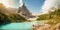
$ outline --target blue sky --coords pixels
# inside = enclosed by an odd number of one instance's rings
[[[48,9],[52,8],[52,7],[58,7],[60,5],[60,0],[23,0],[24,3],[25,3],[26,7],[28,8],[31,13],[40,14],[40,13],[45,13],[49,11]],[[0,0],[0,3],[3,3],[6,7],[18,8],[20,5],[21,4],[22,0],[19,1],[19,0]],[[21,1],[21,2],[20,1]],[[20,2],[20,3],[19,3]]]
[[[26,6],[29,10],[31,13],[35,13],[36,14],[37,13],[38,14],[42,12],[42,10],[40,10],[43,5],[45,0],[23,0],[23,2],[24,2]],[[15,8],[19,7],[20,3],[19,4],[19,0],[0,0],[0,2],[3,2],[8,8],[8,6],[11,7]]]
[[[46,13],[50,10],[47,9],[49,9],[56,6],[60,5],[60,0],[23,0],[23,1],[28,9],[29,9],[30,12],[34,14]],[[16,3],[14,3],[17,7],[19,4],[20,3],[16,0],[13,1]],[[18,4],[18,5],[17,6],[17,4]]]
[[[34,13],[35,15],[36,13],[39,14],[42,12],[41,8],[43,5],[45,0],[24,0],[25,5],[26,5],[30,12]]]

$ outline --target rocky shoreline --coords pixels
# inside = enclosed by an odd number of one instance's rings
[[[46,24],[37,24],[33,25],[33,30],[60,30],[60,23],[58,23],[54,25]]]

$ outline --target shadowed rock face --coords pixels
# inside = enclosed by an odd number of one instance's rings
[[[25,5],[24,3],[21,8],[20,6],[19,9],[18,13],[19,13],[27,18],[30,18],[32,15],[28,10]]]

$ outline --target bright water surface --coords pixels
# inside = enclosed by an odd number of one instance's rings
[[[35,22],[27,22],[17,23],[13,23],[6,25],[5,25],[1,27],[0,28],[2,30],[32,30],[33,26],[31,25],[36,24],[43,24],[44,21],[37,21]]]

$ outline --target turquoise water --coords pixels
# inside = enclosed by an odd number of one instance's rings
[[[6,25],[2,26],[0,29],[5,30],[32,30],[33,26],[31,25],[36,24],[42,24],[43,22],[44,21],[40,21],[38,22],[27,22],[17,23],[13,23]]]

